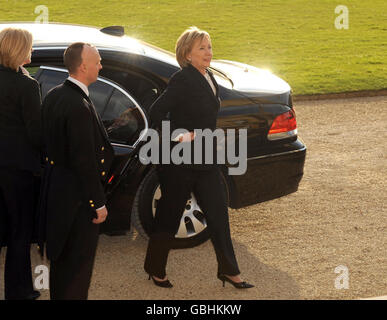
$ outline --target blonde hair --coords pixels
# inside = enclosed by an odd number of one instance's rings
[[[11,28],[6,28],[0,32],[0,64],[11,69],[18,70],[19,66],[30,57],[32,46],[32,34],[28,31],[23,29]]]
[[[176,53],[176,57],[177,61],[182,68],[187,66],[191,62],[187,58],[187,56],[191,51],[196,40],[198,39],[202,41],[204,37],[207,37],[210,41],[211,39],[209,35],[206,31],[201,30],[194,26],[192,26],[184,31],[177,40],[175,49]]]

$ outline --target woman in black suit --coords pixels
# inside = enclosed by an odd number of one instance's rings
[[[0,245],[7,245],[5,268],[5,299],[35,299],[41,294],[33,289],[30,255],[30,245],[32,234],[35,207],[34,198],[34,174],[40,171],[41,122],[40,117],[41,99],[39,85],[22,66],[31,62],[32,42],[32,35],[27,30],[8,28],[0,32],[0,162],[0,223],[3,227],[0,231]]]
[[[209,68],[212,57],[211,41],[207,32],[192,27],[183,32],[176,44],[176,56],[181,69],[172,76],[166,89],[151,107],[150,116],[154,128],[161,128],[161,122],[169,117],[171,132],[176,129],[184,129],[189,131],[183,135],[178,136],[178,141],[170,143],[172,148],[179,143],[190,143],[191,153],[191,163],[177,165],[161,163],[157,168],[162,196],[158,203],[152,233],[149,241],[144,268],[156,285],[163,287],[173,287],[166,276],[166,267],[168,254],[190,194],[194,193],[199,205],[205,214],[212,243],[214,247],[218,264],[218,278],[223,282],[228,281],[237,288],[249,288],[253,286],[241,280],[238,266],[231,241],[228,217],[227,201],[218,166],[214,164],[204,164],[205,152],[201,155],[201,163],[194,165],[194,129],[209,129],[213,132],[216,128],[216,119],[220,104],[218,86]]]

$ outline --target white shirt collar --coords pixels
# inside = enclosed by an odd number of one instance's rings
[[[84,84],[78,80],[70,76],[66,79],[68,80],[79,86],[85,93],[88,97],[89,95],[88,87]]]
[[[208,82],[213,91],[214,95],[216,95],[216,88],[207,70],[204,76]]]

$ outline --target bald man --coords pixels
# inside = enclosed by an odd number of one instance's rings
[[[102,123],[89,97],[88,86],[96,81],[101,67],[101,58],[95,46],[84,43],[74,43],[67,48],[64,54],[64,62],[71,76],[62,84],[52,89],[47,95],[43,103],[43,131],[47,155],[44,182],[45,187],[41,197],[45,213],[46,247],[47,256],[50,260],[50,299],[55,300],[87,300],[99,233],[99,224],[104,222],[108,214],[104,189],[114,152]]]

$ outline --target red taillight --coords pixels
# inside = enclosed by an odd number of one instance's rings
[[[288,137],[281,134],[285,133],[288,135],[296,135],[297,133],[297,125],[296,120],[295,113],[293,109],[289,110],[289,111],[279,115],[275,118],[268,133],[268,138],[272,140],[277,139]]]

